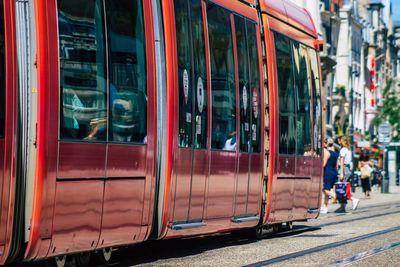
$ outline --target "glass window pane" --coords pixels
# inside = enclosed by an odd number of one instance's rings
[[[175,19],[177,43],[178,63],[179,98],[179,124],[178,143],[180,147],[192,147],[192,74],[190,50],[190,40],[189,19],[188,4],[187,0],[174,0]]]
[[[101,0],[89,0],[85,1],[77,0],[57,0],[58,11],[60,70],[61,110],[61,124],[60,137],[64,139],[87,140],[98,140],[102,141],[106,140],[107,134],[106,74],[103,9]]]
[[[322,138],[322,117],[321,94],[321,89],[319,69],[318,58],[317,51],[313,49],[309,49],[310,60],[311,74],[311,80],[313,99],[314,128],[313,129],[314,156],[319,157],[321,156]]]
[[[311,142],[311,131],[312,127],[311,120],[311,95],[310,97],[309,78],[308,73],[309,73],[307,61],[307,49],[302,45],[296,42],[293,42],[293,49],[295,72],[295,82],[297,97],[297,128],[297,154],[305,156],[311,156],[312,149]]]
[[[251,94],[251,126],[251,134],[252,152],[257,153],[261,153],[261,104],[260,83],[259,60],[256,31],[255,24],[247,21],[247,31],[249,47],[250,65]]]
[[[291,43],[290,39],[280,34],[276,33],[274,35],[275,40],[276,56],[278,83],[279,105],[279,153],[284,154],[295,154],[296,150],[296,112],[295,108],[296,106],[294,84],[293,62],[291,48]]]
[[[145,143],[147,135],[147,95],[145,38],[142,3],[142,0],[110,0],[105,2],[107,3],[107,19],[109,38],[110,72],[110,133],[109,140],[119,142],[128,142]]]
[[[240,152],[249,152],[250,144],[251,126],[250,122],[251,108],[250,104],[251,96],[250,92],[249,71],[248,48],[247,44],[246,31],[246,24],[245,19],[235,16],[235,28],[236,34],[237,54],[238,66],[241,66],[238,68],[239,80],[239,103],[240,109],[239,118],[240,122],[239,129],[239,139],[240,137],[239,148]]]
[[[207,149],[207,134],[208,136],[207,127],[207,115],[208,111],[207,106],[207,73],[205,52],[204,31],[204,27],[201,2],[200,0],[191,0],[191,16],[193,51],[193,63],[195,88],[194,92],[195,106],[195,121],[191,122],[195,124],[195,140],[194,138],[195,148]]]
[[[5,39],[4,18],[4,12],[3,1],[0,1],[0,138],[4,138],[5,136],[5,111],[6,113],[5,106],[5,96],[6,98],[5,89]]]
[[[235,71],[232,34],[230,15],[228,11],[214,4],[209,4],[207,8],[207,16],[209,33],[211,70],[212,107],[212,148],[232,151],[236,151],[236,104],[235,81]]]

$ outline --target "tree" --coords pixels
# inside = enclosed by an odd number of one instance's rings
[[[391,78],[387,83],[386,87],[384,88],[382,97],[383,99],[383,105],[378,107],[379,112],[376,116],[373,121],[373,126],[379,126],[383,121],[388,121],[392,127],[392,141],[400,141],[400,135],[399,137],[400,129],[400,97],[396,95],[394,88],[394,82]]]

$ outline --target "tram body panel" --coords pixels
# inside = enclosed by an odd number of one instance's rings
[[[37,2],[38,30],[39,41],[38,50],[39,88],[42,97],[39,101],[39,128],[48,125],[38,137],[38,164],[46,167],[37,175],[36,182],[41,181],[41,188],[36,187],[34,209],[34,224],[38,224],[38,232],[32,231],[26,258],[37,258],[99,248],[105,246],[126,244],[142,241],[148,237],[148,229],[151,225],[155,183],[154,178],[155,147],[154,142],[155,101],[154,86],[154,39],[152,26],[151,7],[150,1],[138,2],[144,14],[140,19],[142,29],[135,38],[127,35],[116,35],[110,25],[98,24],[102,29],[94,28],[94,20],[100,21],[101,13],[90,14],[90,10],[104,9],[103,3],[79,3],[87,6],[87,13],[78,16],[90,16],[86,24],[67,12],[77,12],[66,7],[64,1]],[[83,55],[90,56],[90,49],[98,49],[94,65],[90,60],[84,63],[85,57],[79,57],[66,48],[80,45],[70,41],[71,34],[89,34],[87,38],[81,40],[87,43],[86,48],[75,47],[75,51],[80,50]],[[52,242],[49,254],[41,247],[41,231],[45,231],[47,238],[51,238]],[[68,210],[68,203],[72,199],[66,192],[75,191],[77,204],[74,211]],[[121,225],[130,228],[126,236],[114,235]],[[90,203],[87,220],[80,222],[79,214],[88,210],[84,203]],[[64,226],[61,222],[66,215],[71,226],[68,231],[62,230]],[[105,53],[111,53],[111,48],[113,53],[109,64],[105,62]],[[108,47],[104,44],[106,29],[111,41]],[[40,78],[46,71],[53,74],[42,81]],[[121,7],[116,6],[107,6],[108,10],[115,12]],[[135,82],[129,75],[129,70],[137,73]],[[56,172],[57,168],[58,192],[55,200]],[[60,56],[61,76],[56,75]],[[110,110],[112,122],[108,123],[106,114]],[[51,64],[39,64],[41,57]],[[77,243],[68,248],[67,244],[75,239]],[[133,85],[141,86],[139,91],[133,91]],[[41,35],[48,37],[48,42],[42,42]],[[138,62],[145,62],[139,69],[135,67]],[[58,159],[52,152],[59,148]],[[45,227],[50,224],[55,230],[50,231]],[[54,66],[52,73],[45,68],[49,66]],[[116,204],[121,208],[110,212]],[[116,192],[126,186],[128,191]],[[135,47],[123,46],[133,42]],[[97,38],[100,42],[94,43],[92,37]],[[82,234],[82,241],[75,237]],[[52,153],[45,154],[41,148]],[[53,216],[53,205],[57,206]],[[114,14],[106,13],[111,19]],[[111,96],[108,100],[102,94]],[[128,210],[128,216],[121,216]],[[131,209],[129,205],[139,205]],[[47,219],[47,214],[51,215],[51,220]],[[133,9],[132,5],[125,7]]]
[[[275,223],[293,220],[299,220],[309,218],[310,216],[309,212],[315,210],[314,204],[310,203],[318,202],[320,198],[319,190],[314,185],[321,180],[321,170],[317,171],[314,166],[321,166],[322,162],[320,157],[316,158],[311,147],[315,140],[311,140],[313,135],[310,129],[312,125],[313,117],[310,113],[312,101],[310,101],[311,97],[311,85],[309,81],[309,75],[310,71],[307,67],[308,55],[307,46],[313,48],[315,38],[300,31],[287,24],[283,23],[275,18],[270,16],[266,16],[272,32],[270,35],[272,54],[274,64],[272,76],[276,77],[282,70],[277,70],[276,63],[285,61],[287,56],[290,60],[287,72],[290,72],[293,80],[302,80],[302,99],[299,96],[293,97],[293,103],[287,106],[289,109],[295,103],[299,102],[303,109],[298,111],[290,110],[288,111],[282,110],[282,105],[286,105],[285,101],[279,101],[280,96],[279,85],[289,78],[282,79],[278,77],[277,82],[271,81],[273,87],[269,89],[277,88],[275,95],[275,103],[280,118],[275,122],[274,126],[278,129],[286,129],[288,131],[285,136],[278,132],[274,142],[279,146],[283,144],[288,144],[289,140],[293,140],[284,152],[280,147],[275,155],[277,159],[277,164],[271,165],[275,173],[271,182],[271,207],[269,219],[269,223]],[[307,137],[307,141],[303,147],[303,143],[296,145],[296,139],[299,138],[298,133],[295,138],[296,126],[292,126],[297,118],[299,124],[299,119],[298,113],[307,120],[300,120],[301,124],[305,130],[300,138]],[[292,39],[286,49],[286,56],[279,56],[275,55],[277,38],[286,38],[284,42],[285,46]],[[308,73],[308,77],[301,77],[299,69]],[[290,84],[289,92],[300,89]],[[285,115],[290,127],[283,125],[285,121]],[[302,14],[309,15],[305,12],[300,13]],[[309,111],[306,115],[304,110]],[[278,47],[283,47],[279,43]]]
[[[1,192],[0,229],[0,243],[1,249],[0,264],[4,264],[11,252],[15,253],[11,248],[14,236],[13,231],[13,225],[19,219],[15,213],[15,208],[18,202],[16,199],[17,189],[19,183],[16,178],[17,169],[17,143],[18,139],[17,132],[17,113],[16,109],[17,105],[17,56],[15,20],[15,3],[11,1],[2,1],[0,10],[1,14],[1,33],[3,42],[2,47],[0,64],[2,64],[1,81],[1,107],[0,128],[1,130],[0,135],[1,171],[0,176],[2,182],[0,188]]]

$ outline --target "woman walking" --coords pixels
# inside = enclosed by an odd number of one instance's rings
[[[340,170],[339,175],[339,181],[342,182],[347,182],[347,183],[351,182],[351,170],[353,166],[352,165],[352,157],[350,149],[350,144],[348,139],[345,135],[341,139],[341,143],[342,147],[339,153],[339,166]],[[352,202],[352,207],[354,211],[357,207],[359,203],[359,199],[350,196],[351,193],[350,190],[346,190],[349,196],[348,197]],[[334,212],[345,212],[345,204],[341,203],[341,207]]]
[[[335,150],[333,145],[334,143],[333,139],[329,138],[329,139],[325,140],[324,159],[324,172],[323,187],[324,201],[323,205],[320,210],[320,213],[327,213],[328,211],[327,204],[328,206],[329,196],[330,196],[334,202],[336,196],[331,190],[333,186],[337,179],[337,171],[336,167],[337,163],[338,155]]]

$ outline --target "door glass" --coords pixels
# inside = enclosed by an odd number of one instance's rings
[[[189,14],[188,9],[188,4],[187,0],[174,0],[175,19],[177,43],[178,65],[179,102],[179,124],[178,143],[180,147],[185,147],[187,148],[192,146],[192,74],[190,50]]]
[[[201,0],[174,0],[177,44],[178,64],[179,98],[179,126],[178,141],[180,147],[192,147],[205,149],[207,146],[207,88],[205,51],[204,36],[204,26],[203,22]]]
[[[282,35],[275,32],[274,36],[275,40],[276,57],[279,101],[279,154],[294,155],[296,151],[296,106],[294,85],[293,64],[290,39]]]
[[[261,106],[260,83],[259,58],[256,31],[255,24],[247,21],[247,31],[250,63],[251,99],[250,97],[251,109],[251,135],[252,153],[261,153]]]
[[[110,132],[109,141],[126,142],[145,143],[147,134],[147,95],[145,37],[142,5],[140,0],[110,0],[105,2],[107,3],[107,22],[109,38],[110,78]]]
[[[235,15],[235,28],[236,34],[237,54],[239,81],[239,105],[240,109],[239,118],[240,122],[239,129],[240,133],[239,138],[240,138],[239,147],[239,152],[249,152],[250,147],[251,129],[250,119],[251,111],[250,100],[251,93],[250,95],[249,69],[248,50],[246,34],[246,23],[244,19]]]
[[[3,1],[0,1],[0,138],[4,138],[5,134],[5,113],[6,109],[5,104],[5,96],[6,98],[5,89],[5,39],[4,18],[4,12]]]
[[[235,70],[232,33],[230,14],[228,11],[215,4],[210,3],[207,8],[207,14],[210,52],[211,72],[212,108],[212,134],[211,145],[213,149],[232,151],[236,151],[236,103],[235,80]]]
[[[296,122],[297,136],[297,154],[301,156],[311,156],[312,149],[311,144],[311,131],[312,127],[311,120],[311,99],[309,86],[309,82],[307,58],[307,48],[297,42],[293,42],[293,49],[295,72],[295,83],[297,98],[297,118]]]
[[[59,42],[60,69],[61,121],[60,137],[63,139],[105,141],[107,136],[106,72],[105,53],[103,8],[101,0],[57,0],[58,12]]]
[[[193,77],[195,77],[193,87],[194,85],[195,113],[195,148],[207,149],[207,110],[207,75],[205,51],[204,32],[204,27],[201,2],[200,0],[190,0],[191,8],[191,17],[193,57],[193,68],[194,72]]]

